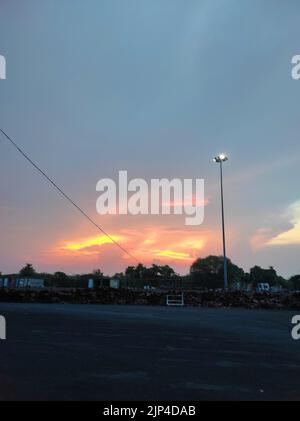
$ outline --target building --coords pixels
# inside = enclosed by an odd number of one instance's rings
[[[110,288],[117,289],[121,288],[120,287],[120,280],[118,279],[110,279]]]
[[[44,288],[44,280],[42,279],[30,278],[25,278],[5,277],[1,277],[0,280],[0,287],[13,289],[14,288]]]

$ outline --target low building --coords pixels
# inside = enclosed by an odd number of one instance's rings
[[[1,278],[0,279],[0,287],[13,289],[14,288],[44,288],[44,281],[43,279],[31,278],[21,278],[7,277],[3,277]]]
[[[110,288],[117,289],[121,288],[120,287],[120,280],[118,279],[110,279]]]

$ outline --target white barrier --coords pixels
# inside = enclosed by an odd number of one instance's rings
[[[0,340],[5,340],[6,338],[6,321],[5,317],[0,315]]]
[[[184,306],[184,298],[183,293],[181,294],[173,294],[167,295],[166,305],[169,306]]]

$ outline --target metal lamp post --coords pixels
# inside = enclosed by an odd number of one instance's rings
[[[222,229],[223,247],[224,269],[224,289],[226,290],[228,287],[228,272],[227,267],[226,248],[225,227],[224,214],[224,210],[223,189],[223,163],[228,160],[227,154],[221,153],[213,159],[213,161],[220,164],[220,175],[221,197],[221,202],[222,224]]]

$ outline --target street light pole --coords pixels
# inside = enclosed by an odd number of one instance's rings
[[[224,154],[219,154],[218,156],[214,158],[214,162],[219,163],[220,165],[220,176],[221,198],[221,204],[222,224],[222,228],[223,250],[223,257],[224,261],[223,265],[224,269],[224,290],[227,290],[228,286],[228,269],[227,265],[226,248],[225,226],[224,209],[224,205],[223,184],[223,162],[227,161],[228,157]]]

